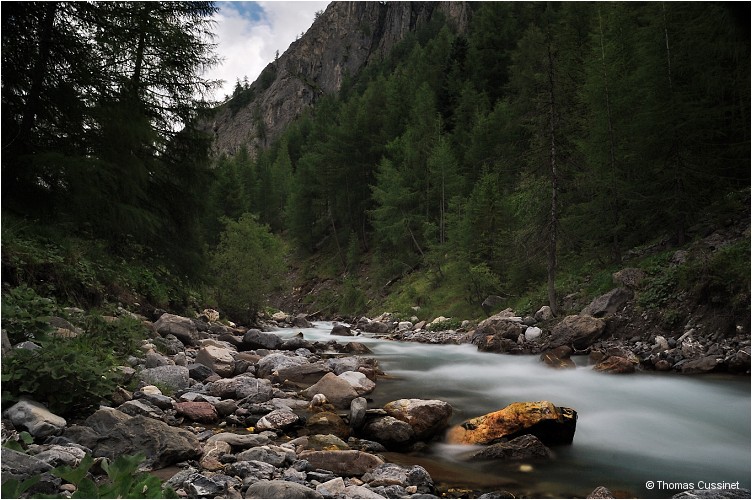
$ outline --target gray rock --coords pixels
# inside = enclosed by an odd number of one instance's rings
[[[106,457],[110,459],[123,455],[132,455],[142,452],[146,455],[147,464],[153,468],[162,468],[175,463],[195,458],[201,455],[202,449],[198,440],[192,432],[183,429],[172,427],[161,421],[142,416],[137,416],[118,423],[102,434],[101,438],[93,449],[93,456],[98,457]]]
[[[752,492],[748,489],[739,488],[741,489],[727,489],[723,490],[717,489],[695,490],[684,491],[673,496],[674,499],[744,499],[751,498]]]
[[[352,332],[349,326],[342,324],[334,324],[332,329],[330,333],[331,335],[346,336],[353,336]]]
[[[353,371],[347,371],[337,375],[337,377],[347,382],[354,389],[358,396],[362,396],[370,393],[375,389],[376,385],[374,382],[367,378],[367,376],[361,372]]]
[[[379,334],[388,333],[390,329],[389,325],[383,322],[379,321],[373,321],[366,323],[362,329],[366,332]]]
[[[282,431],[298,425],[301,421],[300,417],[292,411],[283,409],[277,409],[262,417],[256,424],[256,429],[263,430]]]
[[[195,474],[183,482],[183,487],[188,494],[190,498],[213,498],[222,494],[227,490],[228,482],[232,481],[238,484],[236,480],[227,476],[221,475],[208,476],[201,474]]]
[[[212,369],[205,365],[198,363],[192,363],[188,365],[188,375],[194,380],[202,381],[205,380],[213,375],[216,375]]]
[[[142,370],[139,375],[141,381],[151,385],[159,385],[176,392],[188,388],[190,384],[189,369],[184,366],[171,365],[167,366],[161,366]]]
[[[279,349],[283,342],[281,338],[275,334],[271,333],[263,332],[257,329],[250,329],[243,335],[243,345],[245,349],[253,350],[258,349],[267,349],[272,350]]]
[[[358,499],[382,499],[387,498],[374,492],[368,488],[363,486],[356,485],[352,485],[345,488],[345,498]]]
[[[422,466],[414,465],[411,467],[405,467],[391,463],[384,463],[376,467],[369,472],[363,475],[361,479],[372,487],[397,485],[403,487],[415,486],[418,493],[434,493],[434,484],[432,479],[428,473]]]
[[[278,383],[283,383],[285,381],[311,385],[331,370],[322,362],[315,362],[282,368],[278,370],[270,376],[271,380]]]
[[[292,326],[298,328],[310,328],[314,325],[307,319],[307,314],[300,313],[294,317],[291,321]]]
[[[2,445],[1,449],[0,465],[4,477],[6,473],[25,478],[51,470],[54,466],[44,461],[21,452],[15,451]]]
[[[400,399],[386,404],[384,408],[388,415],[409,424],[412,428],[414,433],[414,439],[419,440],[424,440],[429,438],[446,428],[452,415],[453,411],[452,407],[449,403],[439,400],[407,399]]]
[[[185,346],[175,335],[168,334],[163,337],[158,337],[151,340],[152,342],[157,348],[159,350],[167,355],[173,356],[178,354],[184,352]]]
[[[207,439],[207,444],[210,444],[216,441],[222,441],[227,443],[236,448],[248,448],[265,445],[269,443],[269,438],[265,436],[257,434],[246,434],[244,435],[227,432],[219,433],[212,436]]]
[[[568,345],[580,350],[587,348],[601,336],[605,330],[606,324],[603,319],[585,315],[571,315],[566,317],[553,328],[549,340],[549,347],[552,348],[564,345]]]
[[[84,420],[84,425],[101,434],[105,433],[118,424],[127,420],[131,417],[121,411],[108,407],[101,407],[91,415]]]
[[[356,430],[360,428],[365,420],[366,412],[368,408],[368,404],[366,399],[362,397],[357,397],[352,400],[350,406],[350,425],[352,429]]]
[[[65,419],[49,411],[45,406],[30,399],[21,398],[21,400],[7,410],[6,415],[16,428],[25,428],[33,437],[42,438],[61,433],[67,424]]]
[[[354,450],[340,450],[336,451],[326,450],[319,451],[305,450],[298,455],[298,458],[309,462],[314,469],[322,469],[330,471],[337,475],[352,476],[360,476],[370,471],[376,467],[384,463],[382,459],[372,454]]]
[[[365,437],[379,442],[388,447],[403,447],[413,442],[415,437],[415,433],[411,425],[391,416],[381,416],[367,421],[363,427],[363,433]]]
[[[164,366],[173,364],[167,357],[155,352],[147,352],[145,356],[145,368],[153,368],[159,366]]]
[[[130,416],[142,415],[154,419],[160,420],[164,417],[164,413],[160,408],[146,400],[132,400],[124,403],[116,409]]]
[[[613,282],[618,285],[633,290],[638,289],[647,276],[645,272],[638,268],[626,268],[612,274]]]
[[[251,485],[246,492],[245,498],[276,499],[303,499],[310,498],[316,499],[324,497],[320,493],[306,486],[290,481],[275,480],[273,481],[259,481]]]
[[[344,481],[341,477],[338,477],[323,483],[316,486],[316,491],[321,494],[325,498],[341,498],[345,496],[345,489],[346,487]]]
[[[253,460],[251,461],[240,461],[229,464],[225,467],[225,471],[229,474],[243,478],[243,483],[248,484],[258,481],[271,479],[275,475],[276,469],[273,465],[259,461]]]
[[[185,345],[194,345],[198,339],[198,332],[195,323],[189,318],[179,316],[167,313],[164,313],[154,324],[155,329],[161,336],[173,335],[181,341]]]
[[[272,445],[254,447],[237,454],[236,456],[239,461],[259,461],[264,462],[279,468],[286,464],[292,463],[295,458],[295,454],[292,450]]]
[[[588,315],[598,318],[613,314],[622,309],[627,302],[633,298],[634,294],[631,290],[623,288],[616,288],[595,299],[581,311],[580,315]]]
[[[525,331],[524,335],[526,341],[533,341],[537,339],[542,335],[542,331],[540,328],[533,326],[529,326]]]
[[[67,466],[76,467],[85,456],[86,452],[81,447],[60,445],[45,445],[44,450],[34,455],[34,457],[56,467],[67,465]]]
[[[499,442],[486,447],[472,455],[472,459],[492,459],[509,461],[544,460],[554,457],[551,451],[535,435],[527,434],[513,439],[507,442]]]
[[[610,490],[603,486],[598,486],[585,498],[590,499],[613,499],[614,497]]]
[[[545,305],[540,308],[534,315],[535,320],[539,322],[543,321],[547,321],[553,318],[553,313],[550,306]]]
[[[359,395],[349,382],[331,373],[327,373],[315,384],[307,389],[304,394],[310,399],[317,394],[323,394],[330,403],[339,408],[347,408],[353,399],[359,396]]]
[[[232,376],[235,370],[235,361],[232,354],[233,350],[212,345],[203,345],[198,351],[196,355],[195,361],[206,366],[219,375],[223,377],[227,377]]]
[[[310,363],[307,358],[299,356],[292,356],[282,353],[272,353],[262,358],[257,364],[257,376],[260,378],[267,378],[275,372],[281,369]]]

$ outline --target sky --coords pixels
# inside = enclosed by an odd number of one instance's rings
[[[215,16],[216,52],[223,61],[204,75],[208,78],[225,80],[213,97],[217,100],[222,100],[233,91],[236,81],[247,76],[249,82],[254,82],[266,65],[273,61],[278,50],[280,55],[312,25],[316,12],[325,10],[330,1],[282,1],[236,2],[229,1],[215,3],[219,10]]]

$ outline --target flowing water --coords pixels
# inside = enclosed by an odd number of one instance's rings
[[[750,382],[748,377],[714,376],[689,377],[672,374],[644,373],[625,375],[600,374],[585,366],[586,359],[577,360],[579,366],[573,370],[554,370],[541,363],[536,356],[513,356],[478,352],[473,345],[433,345],[389,341],[372,337],[338,337],[330,335],[332,323],[320,322],[309,329],[294,329],[275,331],[283,337],[303,331],[305,339],[342,342],[357,341],[367,344],[389,378],[379,380],[369,403],[372,408],[400,398],[440,399],[449,402],[454,408],[452,424],[502,408],[513,402],[548,400],[559,406],[571,407],[579,413],[573,445],[552,448],[556,456],[551,462],[533,464],[529,467],[511,466],[496,462],[476,463],[462,460],[469,447],[433,443],[418,455],[389,454],[388,460],[400,463],[418,463],[427,468],[436,482],[455,487],[479,490],[503,489],[526,496],[584,497],[600,484],[628,496],[655,498],[669,497],[680,490],[708,487],[708,483],[738,483],[739,487],[750,488]]]

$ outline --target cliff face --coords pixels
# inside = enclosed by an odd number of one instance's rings
[[[214,153],[233,155],[245,146],[252,155],[274,142],[289,124],[307,108],[312,106],[320,96],[338,92],[346,75],[355,75],[368,64],[383,57],[409,33],[429,21],[439,12],[461,32],[466,31],[470,9],[466,2],[333,2],[315,21],[309,30],[275,61],[269,64],[249,89],[254,98],[233,113],[228,105],[222,106],[210,122],[203,125],[203,129],[214,132]]]

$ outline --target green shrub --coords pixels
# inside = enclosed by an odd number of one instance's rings
[[[98,406],[101,402],[110,398],[116,386],[115,365],[114,357],[86,338],[78,337],[71,339],[51,338],[41,343],[43,348],[36,350],[18,349],[3,360],[2,372],[3,394],[4,402],[17,400],[22,396],[27,396],[37,401],[45,403],[52,412],[64,416],[82,415]]]
[[[143,454],[131,456],[119,456],[113,461],[104,460],[101,464],[107,475],[107,479],[103,481],[95,481],[90,474],[90,470],[94,464],[94,460],[90,455],[86,455],[76,467],[62,466],[52,470],[50,473],[77,487],[71,498],[89,498],[93,499],[108,498],[178,498],[176,493],[170,486],[163,486],[161,481],[157,477],[137,470],[145,458]],[[40,476],[36,475],[21,481],[10,479],[2,483],[2,498],[19,498],[30,488],[40,480]],[[52,498],[68,498],[62,495]]]
[[[53,330],[49,323],[50,316],[56,315],[57,308],[53,299],[41,297],[32,289],[25,285],[21,285],[3,294],[2,303],[2,328],[6,330],[10,340],[13,344],[29,340],[42,340]]]
[[[255,215],[245,214],[236,221],[224,219],[225,229],[220,238],[220,242],[212,257],[212,270],[214,275],[218,305],[227,316],[237,318],[242,321],[253,321],[256,314],[262,307],[269,293],[280,284],[284,273],[283,246],[279,239],[271,233],[268,227],[259,223]]]

